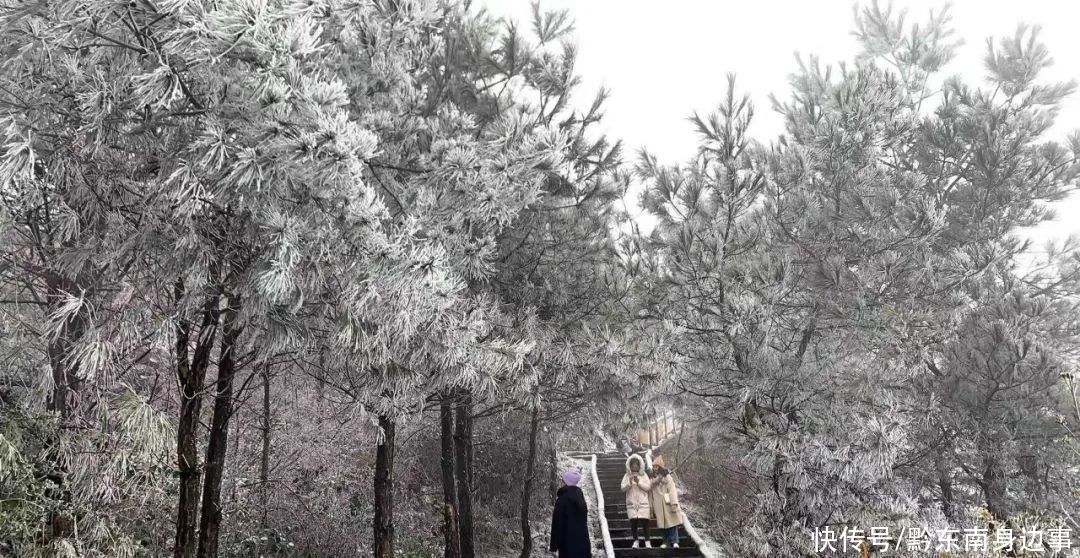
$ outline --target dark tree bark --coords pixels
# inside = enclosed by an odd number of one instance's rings
[[[1048,486],[1044,483],[1045,473],[1048,468],[1043,465],[1035,454],[1035,450],[1029,450],[1030,453],[1026,453],[1018,456],[1018,462],[1020,471],[1026,479],[1027,493],[1030,499],[1025,507],[1029,509],[1037,510],[1046,508],[1046,497],[1048,493]]]
[[[67,481],[68,471],[63,455],[62,432],[74,424],[76,397],[83,387],[78,362],[74,357],[75,346],[90,324],[89,316],[84,307],[62,323],[58,332],[49,338],[46,349],[51,371],[53,386],[46,403],[47,409],[58,416],[60,429],[52,432],[44,441],[45,475],[53,484],[47,491],[50,497],[69,504],[72,495]],[[46,312],[52,316],[63,305],[68,294],[77,294],[81,292],[80,281],[73,281],[51,271],[42,270],[40,274],[44,277],[46,285]],[[76,534],[75,520],[69,514],[53,510],[49,512],[48,522],[50,529],[49,538],[69,538]]]
[[[935,467],[938,479],[938,483],[941,494],[941,505],[942,511],[946,518],[951,521],[955,519],[954,515],[955,513],[953,486],[951,475],[948,467],[943,456],[938,454],[935,459]]]
[[[262,524],[264,528],[268,525],[269,491],[269,469],[271,445],[271,434],[272,426],[271,405],[270,364],[263,364],[261,372],[263,387],[260,468],[259,479],[261,490]]]
[[[85,310],[80,310],[74,316],[64,321],[58,334],[50,338],[47,348],[53,383],[53,389],[47,404],[47,409],[59,415],[62,425],[69,423],[73,413],[74,397],[81,389],[82,384],[76,359],[71,358],[74,345],[82,336],[89,324],[89,318]],[[51,315],[63,305],[68,294],[78,294],[81,289],[75,282],[64,279],[54,274],[50,274],[46,279],[47,288],[46,301],[47,312]]]
[[[530,422],[528,454],[525,476],[522,489],[520,516],[520,523],[522,534],[522,550],[519,558],[528,558],[532,555],[533,543],[530,522],[530,513],[537,456],[538,436],[540,425],[540,413],[539,404],[533,408]]]
[[[441,466],[444,500],[444,558],[460,558],[460,545],[457,518],[457,498],[455,477],[454,440],[454,419],[452,403],[452,397],[448,394],[444,394],[440,403],[441,445]]]
[[[473,531],[472,504],[472,404],[471,395],[467,392],[460,392],[458,397],[455,416],[455,461],[458,502],[458,516],[461,558],[475,558]]]
[[[383,432],[383,439],[377,448],[374,481],[374,558],[392,558],[394,553],[393,500],[393,477],[395,434],[395,424],[392,418],[381,414],[378,419],[378,423]]]
[[[223,314],[222,335],[215,392],[214,408],[207,448],[204,484],[202,496],[202,511],[200,521],[199,541],[197,557],[202,558],[213,558],[217,556],[222,517],[221,488],[227,452],[229,423],[233,410],[233,386],[237,365],[236,360],[237,342],[243,329],[237,322],[238,301],[228,299],[228,307]]]
[[[177,432],[177,462],[179,485],[174,553],[175,558],[193,558],[196,554],[196,526],[198,521],[200,481],[198,458],[198,431],[202,400],[202,391],[211,350],[217,334],[218,308],[218,296],[210,296],[205,305],[193,355],[189,361],[190,323],[181,317],[177,322],[175,351],[177,379],[180,390],[180,405]],[[178,280],[175,286],[176,299],[178,304],[184,295],[184,284]]]
[[[988,453],[984,462],[984,469],[978,483],[983,492],[986,501],[987,509],[994,518],[1004,522],[1009,519],[1009,510],[1006,500],[1007,486],[1006,488],[1007,474],[1003,465],[993,453]]]
[[[557,493],[559,486],[559,476],[557,451],[559,434],[555,429],[549,426],[549,432],[547,452],[549,475],[549,497],[551,502],[555,502],[557,498]]]

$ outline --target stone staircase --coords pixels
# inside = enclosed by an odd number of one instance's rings
[[[650,537],[653,548],[631,548],[632,542],[629,520],[626,513],[625,496],[620,486],[625,469],[626,454],[620,453],[597,454],[596,469],[605,504],[604,512],[616,558],[665,557],[699,557],[703,556],[692,539],[684,529],[680,528],[679,548],[661,549],[662,533],[656,526],[656,521],[650,518]]]

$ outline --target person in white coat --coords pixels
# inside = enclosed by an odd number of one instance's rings
[[[651,503],[650,499],[651,481],[645,470],[644,462],[639,454],[631,454],[626,462],[626,472],[621,483],[621,489],[625,493],[627,513],[630,523],[633,541],[632,548],[639,548],[639,541],[644,541],[645,548],[651,548],[649,537],[649,522],[651,514]]]

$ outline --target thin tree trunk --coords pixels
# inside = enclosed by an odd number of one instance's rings
[[[1066,379],[1069,389],[1071,397],[1073,402],[1078,424],[1080,424],[1080,398],[1078,398],[1077,392],[1075,387],[1071,376],[1066,375]]]
[[[381,414],[378,419],[378,423],[383,433],[383,438],[377,449],[374,482],[374,558],[392,558],[394,554],[393,499],[393,477],[395,434],[395,424],[391,418]]]
[[[85,310],[80,309],[75,315],[64,321],[59,332],[49,340],[47,348],[53,383],[53,388],[47,403],[47,409],[58,414],[62,425],[68,425],[73,414],[73,395],[81,390],[82,381],[79,375],[77,360],[73,358],[72,352],[75,344],[82,336],[88,326],[89,320]],[[78,286],[70,281],[65,281],[54,276],[47,280],[47,311],[51,315],[64,305],[67,294],[78,294]]]
[[[557,449],[558,446],[559,432],[554,428],[549,427],[549,436],[547,452],[548,456],[549,478],[549,492],[550,502],[555,502],[557,498],[557,493],[559,486],[559,475]]]
[[[942,495],[941,504],[942,512],[949,521],[954,521],[954,499],[953,486],[950,472],[943,457],[939,454],[935,459],[935,466],[938,478],[938,484]]]
[[[261,371],[263,387],[261,438],[260,468],[259,479],[261,490],[262,525],[265,529],[268,524],[268,515],[270,491],[269,486],[269,470],[271,443],[271,405],[270,364],[264,363]]]
[[[671,463],[669,467],[677,467],[681,461],[681,441],[683,436],[684,430],[684,425],[680,424],[678,427],[678,433],[676,441],[675,456]]]
[[[44,442],[47,467],[46,476],[54,485],[46,491],[49,496],[63,502],[71,502],[71,492],[67,481],[68,475],[66,463],[63,457],[63,431],[74,424],[76,397],[82,386],[78,362],[73,353],[77,342],[83,335],[89,324],[89,317],[84,307],[62,323],[59,331],[49,338],[47,349],[53,385],[47,400],[47,410],[58,415],[60,428],[52,432]],[[46,302],[47,313],[51,316],[64,305],[67,295],[80,293],[79,283],[46,271],[45,279],[47,285]],[[75,521],[69,514],[50,510],[48,521],[50,528],[49,538],[70,538],[76,534]]]
[[[234,397],[234,404],[229,416],[229,421],[231,432],[229,439],[232,446],[232,451],[233,459],[239,459],[244,431],[244,418],[243,408],[235,404],[235,394]],[[228,486],[228,498],[229,505],[235,507],[238,500],[239,494],[235,478],[229,478],[230,482]],[[223,478],[222,499],[225,499],[224,476]]]
[[[243,328],[237,324],[238,301],[228,300],[228,306],[223,315],[222,337],[215,394],[214,408],[207,448],[204,484],[202,498],[202,511],[200,520],[199,543],[197,557],[202,558],[213,558],[217,556],[222,517],[221,488],[227,452],[229,423],[233,410],[233,384],[237,366],[236,361],[237,341]]]
[[[190,325],[183,317],[177,321],[175,351],[177,379],[180,391],[180,403],[177,433],[177,465],[179,485],[174,553],[175,558],[193,558],[196,554],[196,527],[198,520],[200,486],[198,455],[199,421],[201,410],[203,386],[211,350],[217,334],[218,308],[218,296],[208,298],[202,313],[202,321],[193,355],[189,362]],[[178,280],[175,286],[175,293],[178,306],[184,295],[184,284]]]
[[[522,489],[520,516],[520,524],[522,532],[522,550],[519,558],[528,558],[532,555],[533,543],[530,522],[530,512],[537,455],[537,443],[540,421],[540,409],[538,405],[533,408],[530,424],[528,455],[525,477]]]
[[[982,489],[986,502],[987,509],[994,518],[1003,521],[1009,520],[1009,512],[1006,500],[1006,485],[1007,479],[1005,470],[994,454],[988,453],[985,458],[985,466],[982,477],[978,483]]]
[[[452,403],[452,397],[448,394],[444,394],[440,403],[441,447],[441,466],[444,500],[444,558],[460,558],[460,545],[457,518],[457,498],[455,478],[454,439],[454,419]]]
[[[471,396],[468,392],[460,392],[457,403],[455,421],[455,462],[458,498],[458,516],[461,554],[461,558],[474,558],[475,554],[473,535],[472,500],[472,405]]]

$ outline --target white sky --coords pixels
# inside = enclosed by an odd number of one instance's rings
[[[614,138],[623,139],[630,155],[645,146],[665,162],[681,162],[694,154],[696,137],[687,119],[694,111],[709,113],[724,96],[726,73],[736,73],[738,89],[751,95],[756,107],[752,134],[765,142],[782,132],[782,121],[772,110],[767,95],[774,93],[786,100],[789,76],[797,67],[793,54],[818,55],[824,65],[853,59],[859,48],[853,35],[853,2],[849,0],[649,0],[542,0],[542,9],[568,9],[575,21],[579,55],[577,69],[584,82],[576,104],[587,105],[598,88],[605,85],[612,92],[606,107],[606,131]],[[987,38],[1013,34],[1019,22],[1042,26],[1041,40],[1046,43],[1056,63],[1044,75],[1051,79],[1080,81],[1080,36],[1075,27],[1080,18],[1080,3],[1064,0],[957,0],[951,3],[952,25],[964,44],[945,72],[968,77],[970,83],[985,75],[982,64]],[[1041,241],[1080,233],[1080,194],[1055,205],[1058,218],[1031,231],[1032,238]],[[525,26],[531,21],[530,0],[473,0],[496,15],[510,17]],[[1063,139],[1067,131],[1080,128],[1080,93],[1070,98],[1060,116],[1056,139]],[[907,8],[909,21],[924,21],[930,9],[939,10],[945,2],[929,0],[895,0],[896,8]]]

